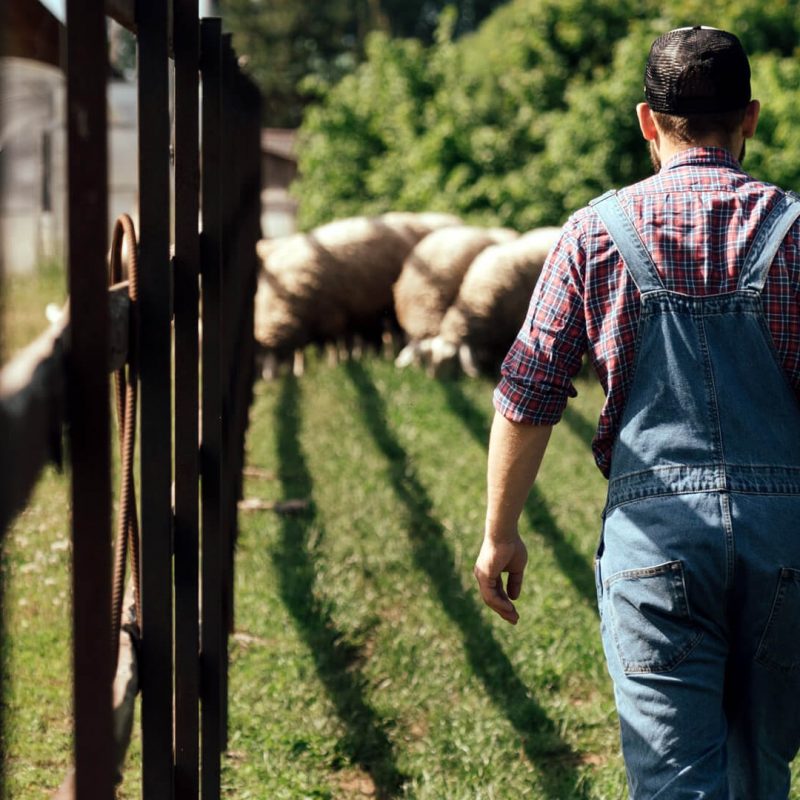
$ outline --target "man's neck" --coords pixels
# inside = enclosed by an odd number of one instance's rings
[[[668,163],[672,158],[689,149],[700,147],[713,147],[727,150],[734,158],[738,159],[737,153],[741,151],[741,141],[737,142],[723,141],[718,137],[706,137],[702,139],[691,142],[682,142],[673,140],[662,136],[659,141],[657,149],[659,158],[662,164]],[[737,151],[732,150],[732,145]]]

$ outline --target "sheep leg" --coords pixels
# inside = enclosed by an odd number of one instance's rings
[[[458,350],[458,357],[459,363],[465,375],[471,378],[477,378],[479,375],[479,371],[471,347],[467,344],[463,343]]]
[[[262,379],[269,381],[276,379],[278,375],[278,362],[277,355],[273,352],[269,352],[264,355],[262,366]]]
[[[294,351],[292,372],[295,377],[299,378],[304,375],[305,367],[305,363],[304,350],[298,349]]]
[[[328,342],[325,348],[327,364],[331,367],[335,367],[339,363],[338,350],[336,344],[332,342]]]

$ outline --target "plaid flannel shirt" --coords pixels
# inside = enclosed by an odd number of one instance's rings
[[[633,369],[640,303],[639,292],[623,264],[622,258],[596,214],[588,207],[571,216],[548,258],[531,300],[525,323],[504,361],[494,400],[496,409],[509,420],[534,424],[553,424],[559,421],[569,397],[577,394],[572,382],[587,351],[606,395],[592,447],[598,467],[607,475]],[[675,155],[656,175],[620,191],[619,198],[652,256],[666,289],[688,295],[701,296],[735,291],[742,262],[761,222],[784,193],[779,187],[750,178],[727,151],[716,148],[692,148]],[[800,399],[800,224],[799,220],[787,235],[770,270],[762,295],[763,308],[778,358]]]

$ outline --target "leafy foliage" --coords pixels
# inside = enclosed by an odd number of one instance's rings
[[[756,137],[747,145],[746,168],[755,175],[800,192],[800,109],[796,100],[797,88],[800,84],[800,64],[796,58],[782,57],[773,53],[758,56],[753,60],[754,84],[754,93],[763,103]]]
[[[601,0],[514,0],[498,8],[475,33],[455,39],[456,15],[442,14],[435,42],[429,47],[375,33],[368,41],[365,60],[352,75],[334,86],[316,85],[320,101],[307,112],[301,131],[300,178],[294,189],[301,202],[301,226],[310,227],[339,216],[396,209],[453,211],[473,223],[512,225],[521,231],[540,224],[560,224],[570,212],[603,190],[644,178],[651,169],[634,114],[634,105],[642,99],[642,74],[650,43],[661,31],[699,21],[737,31],[752,56],[754,94],[764,102],[758,139],[749,146],[747,165],[755,175],[792,187],[799,185],[800,127],[793,96],[799,75],[793,47],[800,39],[800,0],[779,0],[766,6],[757,0],[675,0],[666,3]]]
[[[300,121],[304,107],[315,95],[310,90],[313,84],[302,84],[305,78],[314,77],[317,83],[333,84],[351,72],[364,56],[366,36],[374,30],[398,37],[416,37],[427,43],[431,42],[447,0],[361,0],[355,3],[348,0],[305,0],[301,4],[290,0],[222,0],[221,6],[226,28],[232,32],[235,51],[245,56],[245,66],[261,89],[265,99],[265,123],[272,126],[296,126]],[[469,31],[504,0],[458,0],[452,5],[456,13],[456,35]]]

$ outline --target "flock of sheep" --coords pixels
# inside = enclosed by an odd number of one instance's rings
[[[560,228],[539,228],[522,235],[509,229],[468,226],[450,214],[393,212],[374,217],[356,217],[335,221],[307,233],[259,242],[258,250],[262,263],[256,296],[255,335],[261,349],[264,377],[274,376],[279,364],[288,360],[307,345],[345,342],[351,347],[362,341],[378,343],[400,327],[406,343],[396,359],[397,366],[424,363],[434,375],[459,366],[467,375],[495,372],[524,320],[531,294],[548,252],[558,236]]]

